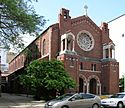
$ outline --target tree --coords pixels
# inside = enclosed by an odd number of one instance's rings
[[[70,77],[66,70],[65,70],[62,62],[57,60],[45,61],[40,61],[36,60],[29,64],[30,65],[26,68],[26,72],[25,74],[21,76],[21,81],[23,85],[28,86],[29,86],[36,89],[38,94],[35,94],[39,96],[43,94],[39,94],[41,93],[39,92],[43,93],[42,92],[47,95],[47,93],[51,93],[48,91],[54,91],[56,92],[57,90],[61,91],[65,89],[67,89],[74,88],[76,84],[74,80]],[[53,94],[48,94],[48,95],[52,95]]]
[[[32,5],[31,6],[32,0],[0,0],[0,37],[1,35],[0,42],[1,46],[4,46],[9,49],[10,45],[15,47],[16,48],[22,48],[24,46],[22,38],[22,35],[19,34],[25,34],[29,33],[30,35],[34,33],[36,33],[37,34],[42,28],[46,22],[46,21],[43,16],[40,16],[37,14],[36,13]],[[37,0],[33,0],[35,1]]]
[[[124,89],[124,85],[125,87],[124,83],[125,77],[124,74],[121,79],[120,77],[119,84],[121,88],[120,91],[122,91],[123,93]]]

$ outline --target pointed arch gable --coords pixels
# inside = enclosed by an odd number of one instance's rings
[[[100,80],[98,76],[94,75],[92,75],[88,77],[88,81],[89,83],[92,78],[96,79],[96,80],[100,85]]]
[[[79,77],[80,78],[82,78],[85,82],[87,85],[87,79],[84,75],[80,74]]]

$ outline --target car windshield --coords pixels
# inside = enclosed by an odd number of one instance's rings
[[[70,97],[74,95],[73,93],[69,93],[65,94],[56,98],[56,100],[65,100]]]
[[[110,97],[108,98],[123,98],[125,95],[125,94],[115,94]]]

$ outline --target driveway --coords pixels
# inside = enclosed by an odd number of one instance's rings
[[[28,97],[24,95],[20,95],[10,94],[2,93],[2,97],[0,97],[0,108],[45,108],[43,107],[45,103],[45,102],[41,100],[42,101],[35,101],[32,97]]]

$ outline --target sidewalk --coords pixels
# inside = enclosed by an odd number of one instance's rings
[[[14,94],[10,94],[2,93],[2,97],[0,97],[0,108],[44,108],[44,106],[45,102],[43,101],[36,101],[31,97],[26,97],[25,95],[23,96],[24,95],[20,96]]]

